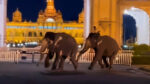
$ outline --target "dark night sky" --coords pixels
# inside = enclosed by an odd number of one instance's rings
[[[123,33],[124,42],[125,41],[131,38],[131,37],[136,38],[136,22],[134,18],[132,16],[128,15],[123,15],[123,31],[124,35]]]
[[[10,20],[12,19],[12,14],[18,7],[19,9],[22,13],[23,17],[23,21],[24,20],[26,19],[27,21],[31,20],[35,22],[37,19],[39,11],[42,9],[44,10],[46,6],[46,0],[8,0],[8,9],[7,14]],[[70,21],[77,20],[78,18],[78,14],[82,11],[83,5],[83,0],[54,0],[55,2],[55,6],[56,10],[60,10],[61,11],[63,15],[63,19],[66,21]]]

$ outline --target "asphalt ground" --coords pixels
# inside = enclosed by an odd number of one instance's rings
[[[113,68],[110,73],[107,69],[100,69],[99,65],[94,66],[94,70],[90,71],[87,69],[89,65],[90,64],[79,64],[79,66],[78,71],[74,71],[72,64],[65,64],[64,71],[60,72],[55,71],[51,71],[50,68],[46,69],[42,66],[44,65],[42,64],[38,67],[34,64],[12,64],[1,63],[0,66],[0,84],[150,84],[150,74],[135,67],[134,66],[132,67],[124,65],[113,65]]]

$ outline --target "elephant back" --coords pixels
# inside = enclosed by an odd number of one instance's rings
[[[112,38],[108,36],[101,36],[101,38],[102,42],[101,47],[102,45],[105,50],[105,53],[107,53],[111,55],[112,53],[117,52],[120,50],[118,43],[116,42],[117,41]]]
[[[56,49],[59,51],[61,50],[64,52],[62,53],[66,55],[71,54],[72,50],[77,50],[77,43],[75,39],[71,36],[65,33],[57,33],[54,43],[59,37],[62,37],[62,40],[59,41]]]

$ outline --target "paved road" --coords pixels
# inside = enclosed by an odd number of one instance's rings
[[[95,67],[93,71],[86,70],[89,64],[80,64],[79,69],[77,72],[73,70],[73,66],[70,64],[65,64],[65,71],[63,72],[52,72],[48,70],[50,69],[44,69],[43,66],[37,67],[36,68],[35,64],[0,64],[0,84],[150,84],[150,76],[149,74],[139,70],[137,68],[133,67],[132,68],[128,66],[119,65],[115,65],[113,66],[113,70],[110,72],[107,71],[109,70],[101,70],[99,66],[97,64]]]

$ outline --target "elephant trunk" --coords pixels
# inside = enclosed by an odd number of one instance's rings
[[[77,61],[78,63],[79,59],[82,55],[83,54],[90,48],[90,41],[88,40],[87,39],[83,47],[83,48],[79,53],[77,57]]]

